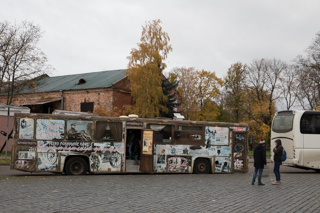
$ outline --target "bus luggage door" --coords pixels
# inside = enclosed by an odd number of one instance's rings
[[[141,145],[140,166],[140,171],[146,173],[153,173],[153,149],[154,135],[154,131],[152,130],[143,130],[142,137]]]

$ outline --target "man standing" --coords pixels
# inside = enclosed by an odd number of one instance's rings
[[[262,139],[261,139],[258,145],[255,147],[254,152],[254,164],[255,170],[253,174],[252,185],[254,185],[256,178],[257,173],[259,172],[258,177],[258,185],[266,185],[261,182],[261,178],[264,167],[267,164],[266,157],[265,141]]]
[[[276,179],[276,181],[271,184],[276,185],[277,185],[281,184],[280,180],[280,166],[282,163],[281,158],[283,151],[282,143],[280,139],[277,139],[275,142],[275,146],[273,150],[274,154],[274,172]]]

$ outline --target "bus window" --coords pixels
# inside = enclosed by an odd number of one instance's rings
[[[204,145],[204,141],[203,126],[178,126],[178,130],[175,134],[176,141],[176,144],[198,145]],[[178,137],[176,137],[177,134]]]
[[[275,118],[274,119],[272,129],[275,132],[282,132],[282,133],[291,131],[293,127],[293,123],[294,115],[291,111],[287,111],[285,112],[279,112]]]
[[[315,115],[315,134],[320,134],[320,115]]]
[[[37,119],[36,124],[36,139],[46,140],[59,139],[64,139],[64,132],[65,122],[64,120],[52,119]]]
[[[34,119],[32,118],[21,118],[19,122],[19,139],[33,139],[34,135]]]
[[[301,133],[307,134],[311,134],[315,132],[313,130],[314,124],[313,126],[314,120],[314,116],[311,114],[304,114],[301,119],[300,128]]]
[[[149,129],[151,129],[155,131],[154,133],[155,143],[164,143],[168,144],[172,142],[171,137],[172,139],[172,133],[173,125],[164,125],[152,124],[148,124],[147,127]]]
[[[96,124],[96,137],[97,141],[104,141],[117,142],[121,142],[122,124],[121,122],[114,122],[98,121]]]
[[[67,140],[86,141],[92,141],[93,123],[93,121],[77,120],[68,120],[67,123]]]

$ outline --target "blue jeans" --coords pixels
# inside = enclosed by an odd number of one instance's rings
[[[258,183],[261,183],[261,179],[263,170],[263,168],[255,168],[255,170],[253,174],[253,177],[252,182],[254,183],[256,179],[257,172],[259,172],[258,177]]]
[[[131,142],[131,144],[129,146],[129,159],[132,159],[132,150],[133,142]]]
[[[275,172],[276,181],[280,181],[280,168],[281,162],[276,162],[275,160],[274,165],[274,174]]]

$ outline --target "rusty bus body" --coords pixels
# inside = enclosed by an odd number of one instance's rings
[[[213,122],[182,121],[167,119],[155,119],[129,118],[82,115],[37,114],[17,113],[14,119],[14,128],[13,147],[11,163],[11,169],[29,172],[44,172],[65,173],[69,175],[78,175],[90,173],[117,173],[132,172],[155,173],[223,173],[248,172],[248,149],[247,142],[248,124]],[[129,146],[128,138],[134,134],[140,145],[139,165],[135,165],[133,160],[127,159]]]

